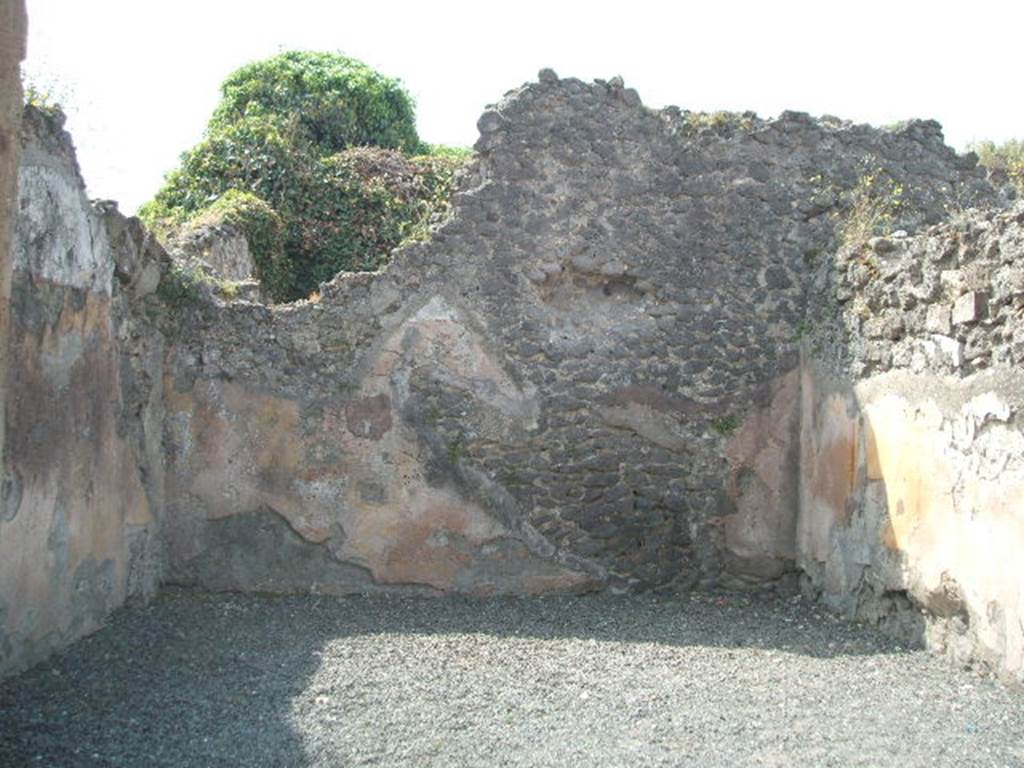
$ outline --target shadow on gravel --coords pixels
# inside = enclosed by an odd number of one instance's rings
[[[149,607],[124,610],[113,616],[107,627],[32,670],[0,683],[0,766],[233,766],[237,765],[300,766],[308,764],[307,747],[295,726],[295,704],[316,675],[328,644],[347,638],[393,635],[486,635],[500,637],[725,648],[758,648],[819,657],[899,653],[899,646],[877,634],[839,621],[800,601],[758,601],[742,596],[685,596],[677,598],[595,596],[489,600],[388,598],[260,597],[169,591]]]

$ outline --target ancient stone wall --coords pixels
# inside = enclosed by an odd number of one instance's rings
[[[93,208],[86,199],[69,137],[61,129],[61,117],[26,108],[22,122],[9,334],[3,358],[7,376],[6,484],[0,506],[0,673],[20,668],[93,629],[130,595],[152,595],[160,576],[156,515],[161,495],[160,420],[147,411],[147,402],[131,403],[143,387],[122,384],[136,366],[128,347],[117,336],[130,334],[131,320],[119,321],[130,303],[159,284],[160,268],[140,247],[147,237],[136,222],[129,222],[109,208]],[[158,441],[145,446],[141,437],[147,421]],[[149,361],[159,367],[160,355]]]
[[[789,112],[770,122],[748,116],[714,117],[646,109],[620,81],[584,83],[547,72],[482,115],[478,160],[459,186],[453,218],[427,242],[403,248],[383,274],[346,275],[323,287],[316,300],[283,307],[202,304],[183,310],[167,379],[170,525],[169,562],[174,579],[222,587],[351,590],[392,584],[414,589],[484,592],[564,588],[766,583],[794,571],[799,441],[799,348],[809,267],[834,247],[836,225],[863,175],[883,169],[908,190],[903,226],[940,220],[949,200],[991,196],[980,171],[945,147],[936,124],[919,121],[888,132]],[[544,580],[530,581],[544,562]]]
[[[1018,682],[1024,682],[1024,584],[1019,556],[1024,539],[1024,206],[1005,212],[972,212],[919,236],[875,239],[870,246],[844,249],[820,271],[811,307],[821,321],[808,339],[809,358],[803,374],[801,501],[797,541],[800,563],[811,588],[847,616],[874,621],[910,639],[951,651],[958,659],[981,659]]]
[[[308,300],[276,307],[222,297],[183,276],[137,221],[85,200],[70,141],[54,120],[30,109],[24,122],[10,340],[6,347],[9,476],[0,517],[0,671],[19,667],[94,627],[122,601],[168,582],[253,591],[520,594],[607,588],[792,586],[802,570],[804,586],[844,613],[985,661],[1020,679],[1024,607],[1013,555],[1024,541],[1019,503],[1024,487],[1021,417],[1022,211],[976,213],[939,225],[959,206],[1000,202],[973,160],[950,151],[935,123],[916,121],[886,131],[788,112],[776,119],[649,110],[619,81],[584,83],[545,72],[482,115],[476,159],[459,184],[452,217],[423,242],[408,244],[380,273],[340,275]],[[882,211],[895,235],[860,243],[850,235],[864,210]],[[865,208],[866,179],[885,179],[900,205]]]

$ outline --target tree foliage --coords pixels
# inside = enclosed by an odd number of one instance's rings
[[[157,231],[184,227],[215,218],[239,227],[249,237],[261,282],[272,300],[284,301],[305,296],[341,270],[375,270],[403,239],[422,233],[430,220],[446,211],[453,174],[467,160],[464,152],[424,146],[416,135],[412,100],[398,83],[375,72],[359,62],[336,54],[293,52],[242,67],[224,82],[221,98],[202,141],[182,156],[180,167],[167,176],[163,188],[139,213]],[[279,231],[271,237],[269,221],[278,221]]]
[[[415,128],[415,111],[412,99],[399,82],[381,75],[357,60],[331,53],[294,51],[245,66],[228,77],[221,87],[222,99],[211,120],[210,129],[214,132],[225,129],[244,117],[269,116],[285,119],[297,116],[297,131],[323,154],[332,154],[350,146],[371,145],[417,153],[421,147]]]

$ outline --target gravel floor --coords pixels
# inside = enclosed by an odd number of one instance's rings
[[[1024,766],[1024,696],[926,653],[906,651],[872,632],[833,619],[799,600],[757,601],[741,597],[593,597],[479,601],[364,598],[267,598],[173,592],[149,607],[118,612],[106,627],[50,662],[0,684],[0,766],[738,766]]]

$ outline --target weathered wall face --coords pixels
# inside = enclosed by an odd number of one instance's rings
[[[402,248],[382,273],[340,275],[312,300],[276,307],[218,298],[176,281],[167,256],[137,222],[85,199],[69,139],[52,119],[28,109],[23,126],[10,336],[6,341],[7,478],[0,504],[0,672],[18,668],[91,629],[128,596],[148,596],[161,581],[256,591],[514,594],[699,584],[756,587],[792,581],[801,568],[806,586],[842,612],[990,663],[1020,681],[1024,648],[1024,594],[1013,562],[1024,541],[1024,435],[1021,418],[1024,352],[1024,210],[973,215],[915,236],[901,235],[836,250],[836,231],[862,175],[884,172],[907,189],[898,225],[915,232],[944,218],[947,204],[996,199],[976,167],[944,146],[936,125],[920,121],[889,132],[791,113],[769,122],[745,115],[722,119],[647,110],[621,82],[585,84],[546,72],[483,114],[477,160],[461,183],[453,216],[429,241]]]
[[[945,147],[934,123],[914,123],[891,133],[788,113],[768,123],[751,117],[709,122],[673,110],[649,111],[619,82],[586,84],[544,72],[540,81],[513,92],[480,119],[479,160],[456,194],[454,217],[429,241],[402,249],[381,275],[342,276],[321,289],[319,301],[271,309],[243,303],[183,307],[167,381],[171,573],[178,579],[223,587],[310,588],[310,572],[285,573],[237,539],[242,519],[259,520],[266,539],[333,563],[316,588],[338,590],[393,583],[431,590],[534,591],[526,576],[545,562],[544,588],[623,587],[703,583],[760,584],[793,571],[799,435],[798,353],[809,262],[832,248],[835,219],[861,175],[882,165],[909,190],[907,227],[941,217],[946,200],[929,181],[939,179],[955,197],[990,194],[979,172]]]
[[[507,377],[443,299],[434,298],[383,339],[370,360],[363,386],[323,403],[253,391],[232,381],[203,379],[183,388],[181,380],[168,379],[166,390],[169,441],[187,449],[172,462],[169,495],[175,505],[168,532],[172,564],[180,566],[176,577],[221,587],[281,591],[363,592],[386,588],[418,592],[526,593],[593,586],[594,575],[557,554],[534,530],[490,507],[464,490],[474,482],[462,473],[455,443],[426,445],[403,409],[412,397],[403,378],[409,367],[417,366],[421,383],[438,387],[446,380],[478,388],[497,437],[509,431],[526,429],[537,416],[536,402]]]
[[[769,405],[755,411],[729,438],[724,447],[728,468],[724,494],[732,511],[721,522],[721,544],[728,585],[738,587],[768,583],[788,576],[794,579],[796,514],[799,503],[799,428],[801,383],[799,371],[795,370],[778,380]]]
[[[27,108],[22,122],[16,234],[13,250],[10,332],[4,355],[7,378],[7,481],[0,505],[0,671],[17,670],[94,628],[130,594],[150,595],[158,578],[154,504],[140,477],[143,462],[135,448],[121,376],[131,368],[130,356],[119,354],[116,336],[122,328],[115,316],[123,301],[122,289],[145,290],[141,264],[129,265],[128,237],[114,246],[108,226],[125,220],[93,209],[86,200],[70,142],[57,119]],[[153,290],[160,269],[150,264],[148,282]]]
[[[242,233],[230,225],[213,226],[209,225],[201,225],[182,233],[175,242],[168,245],[175,257],[184,260],[202,263],[209,273],[221,279],[232,281],[243,281],[253,278],[255,274],[255,263],[249,248],[248,242]]]
[[[801,566],[827,602],[849,616],[876,621],[910,639],[921,639],[962,659],[981,659],[1018,682],[1024,682],[1024,585],[1019,555],[1024,545],[1024,377],[1024,208],[1001,214],[975,214],[923,236],[876,243],[875,250],[841,254],[823,281],[818,307],[833,306],[833,319],[813,339],[816,355],[828,362],[805,366],[803,387],[801,505],[797,542]]]
[[[12,243],[13,239],[19,146],[18,135],[23,100],[20,76],[20,63],[24,59],[27,29],[24,0],[0,0],[0,350],[6,349],[9,326],[9,309]],[[6,413],[0,407],[0,498],[10,492],[5,462]],[[7,365],[0,365],[0,403],[5,402]]]

